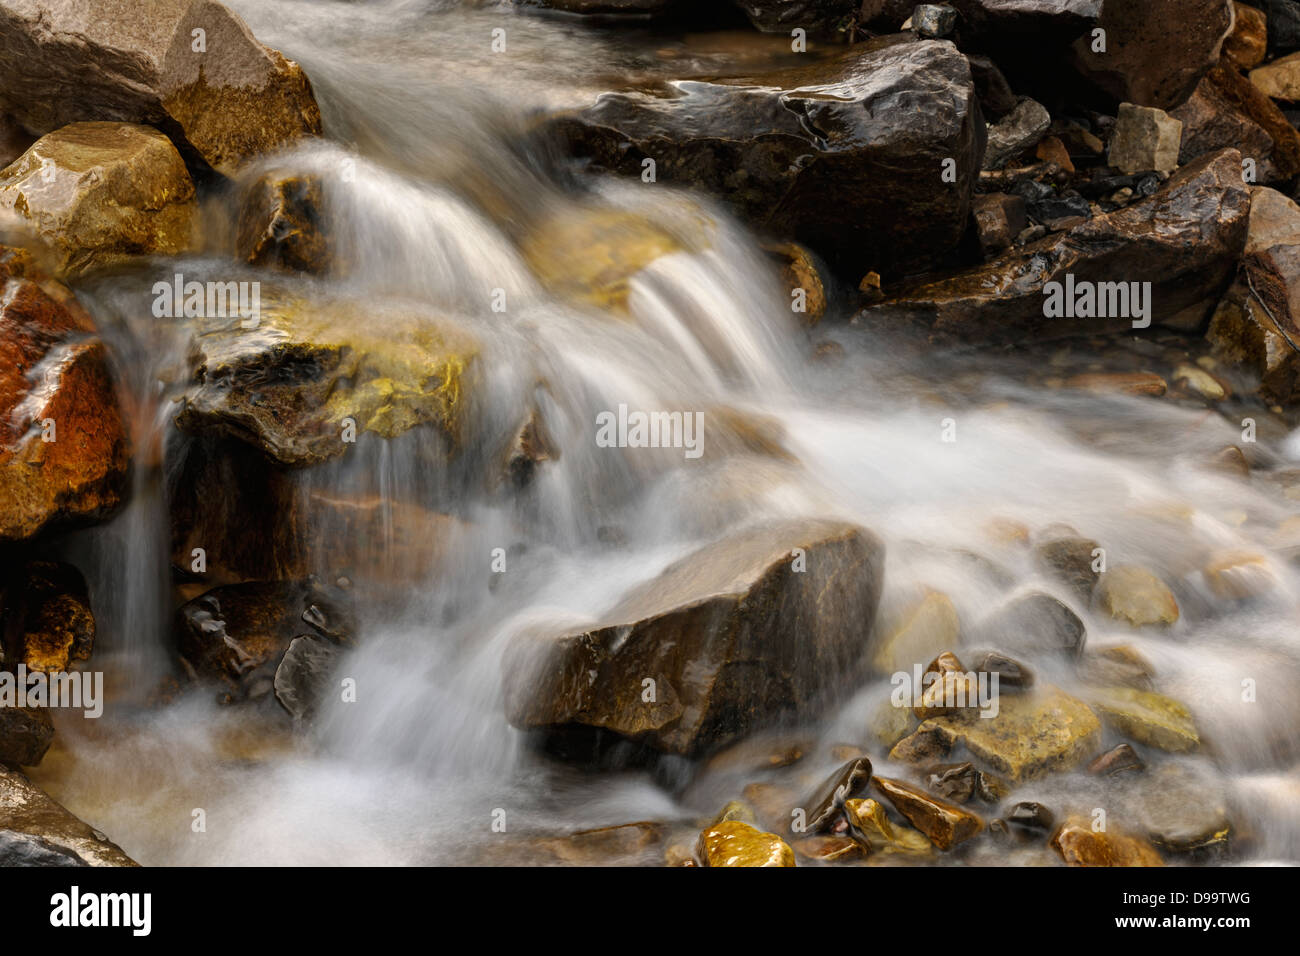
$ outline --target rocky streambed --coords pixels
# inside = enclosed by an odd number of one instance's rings
[[[1300,268],[1300,5],[1289,0],[1019,0],[484,4],[167,0],[143,10],[105,0],[0,0],[0,861],[7,864],[946,865],[1138,866],[1292,862],[1299,858],[1300,439],[1297,429]]]

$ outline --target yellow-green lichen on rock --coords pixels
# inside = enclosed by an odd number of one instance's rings
[[[191,356],[194,385],[185,398],[176,422],[185,432],[224,434],[243,439],[283,465],[312,465],[343,455],[351,439],[369,431],[389,440],[421,425],[437,430],[451,454],[458,450],[464,437],[464,412],[479,346],[475,338],[446,319],[424,313],[414,306],[387,306],[341,300],[321,301],[285,296],[262,302],[255,329],[242,329],[239,317],[196,319]]]
[[[1198,750],[1202,743],[1191,713],[1179,701],[1156,692],[1128,687],[1114,687],[1092,693],[1088,701],[1097,712],[1120,733],[1138,743],[1170,752],[1188,752]]]

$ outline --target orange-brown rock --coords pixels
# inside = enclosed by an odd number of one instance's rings
[[[129,456],[128,436],[109,371],[105,347],[93,334],[93,323],[69,296],[58,298],[32,280],[9,278],[0,289],[0,541],[27,540],[48,526],[104,518],[120,504],[126,484]]]
[[[876,776],[872,779],[873,786],[894,805],[896,809],[941,850],[947,850],[981,832],[984,826],[981,818],[959,807],[931,795],[920,789],[893,779]]]
[[[1144,839],[1113,829],[1102,832],[1095,832],[1086,818],[1072,817],[1059,828],[1051,838],[1050,844],[1069,866],[1092,867],[1129,867],[1164,866],[1163,860],[1154,846]]]

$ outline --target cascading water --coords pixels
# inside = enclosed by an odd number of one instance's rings
[[[160,703],[154,694],[169,665],[167,488],[186,449],[170,423],[182,345],[149,310],[148,287],[166,268],[102,279],[80,290],[113,343],[134,408],[141,465],[133,504],[111,524],[82,536],[76,561],[90,576],[116,707],[99,723],[59,715],[59,744],[33,777],[145,864],[414,863],[482,860],[496,808],[507,808],[514,832],[554,833],[639,820],[695,821],[735,795],[726,776],[704,774],[683,791],[636,769],[585,775],[537,757],[506,722],[501,697],[501,655],[516,633],[586,624],[678,557],[728,530],[773,517],[835,515],[873,529],[887,543],[885,618],[928,587],[943,589],[963,619],[976,620],[1010,596],[1035,588],[1072,600],[1019,546],[989,537],[994,517],[1038,528],[1061,522],[1175,582],[1186,614],[1168,634],[1134,634],[1074,603],[1094,646],[1133,645],[1154,664],[1163,688],[1189,705],[1252,828],[1255,860],[1296,859],[1300,846],[1297,756],[1300,576],[1278,555],[1272,531],[1289,513],[1278,495],[1202,466],[1239,431],[1196,409],[1023,386],[1013,358],[912,361],[874,333],[841,324],[817,337],[838,344],[838,358],[817,358],[758,244],[718,208],[664,187],[569,178],[529,133],[532,115],[599,89],[602,74],[655,74],[654,58],[568,22],[402,0],[368,3],[232,2],[260,38],[299,61],[312,78],[332,140],[268,159],[267,165],[320,178],[343,271],[333,280],[275,278],[279,292],[362,300],[382,326],[386,308],[449,319],[482,342],[483,369],[473,411],[475,433],[505,438],[528,408],[538,409],[558,454],[519,492],[480,480],[492,462],[471,453],[442,476],[424,468],[419,434],[360,442],[348,457],[294,474],[298,494],[378,496],[384,532],[364,544],[374,567],[387,567],[410,502],[462,519],[436,571],[359,611],[361,640],[340,666],[366,697],[360,705],[329,705],[306,737],[265,736],[255,718],[189,690]],[[535,224],[618,211],[650,222],[682,244],[632,277],[624,310],[571,302],[544,290],[520,245]],[[725,427],[706,427],[703,461],[595,446],[596,414],[619,407],[712,410],[778,436],[784,456],[752,448]],[[1235,548],[1269,556],[1270,598],[1243,608],[1206,590],[1195,555]],[[887,687],[876,681],[808,732],[822,747],[800,772],[814,783],[834,768],[828,745],[857,739]],[[230,269],[219,248],[231,225],[210,209],[208,253],[169,264],[187,275]],[[1016,796],[1056,804],[1085,800],[1089,782],[1074,774],[1027,787]],[[708,72],[717,51],[689,46],[673,68]],[[491,29],[506,24],[512,53],[507,62],[490,51]],[[1038,659],[1043,676],[1071,690],[1075,677]],[[1295,447],[1265,439],[1258,454],[1282,461]],[[488,558],[500,547],[511,569],[494,582]],[[314,557],[327,569],[332,541],[318,540]],[[206,833],[189,827],[194,808],[207,811]],[[939,440],[945,418],[956,421],[957,441]],[[1249,703],[1237,692],[1245,679],[1257,687]],[[489,306],[499,289],[506,311]]]

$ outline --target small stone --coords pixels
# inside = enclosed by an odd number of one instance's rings
[[[1146,569],[1130,565],[1121,565],[1104,572],[1097,586],[1101,608],[1113,619],[1124,621],[1135,627],[1151,625],[1171,625],[1179,619],[1179,608],[1174,595],[1160,579]]]
[[[883,806],[875,799],[865,798],[849,800],[846,804],[846,816],[850,824],[848,832],[858,841],[864,844],[874,853],[897,853],[910,856],[929,855],[932,851],[932,844],[924,834],[909,827],[893,824],[889,819]]]
[[[1078,670],[1080,678],[1090,683],[1105,686],[1124,686],[1142,690],[1151,690],[1155,673],[1154,668],[1142,654],[1127,644],[1103,649],[1094,654],[1088,655],[1080,663]]]
[[[861,796],[867,790],[872,774],[872,764],[868,758],[863,757],[849,761],[824,782],[806,804],[809,808],[806,825],[809,832],[828,831],[842,814],[844,803],[847,799]]]
[[[1051,116],[1041,104],[1031,98],[1024,98],[1009,114],[988,128],[988,141],[982,168],[989,170],[998,169],[1022,152],[1036,145],[1051,126]]]
[[[1028,667],[1015,659],[996,652],[988,652],[978,659],[974,667],[976,673],[998,674],[999,688],[1028,689],[1034,685],[1034,674]]]
[[[1006,823],[1026,830],[1046,832],[1050,830],[1055,822],[1054,815],[1046,807],[1039,803],[1030,801],[1023,801],[1015,804],[1006,816]]]
[[[1182,763],[1168,763],[1153,771],[1143,783],[1138,800],[1138,815],[1149,839],[1158,847],[1168,852],[1192,854],[1203,860],[1221,856],[1227,850],[1232,829],[1228,815],[1226,790],[1222,778],[1206,768]]]
[[[1201,739],[1191,715],[1185,706],[1176,700],[1155,692],[1123,687],[1116,687],[1089,693],[1089,703],[1117,732],[1141,744],[1174,753],[1195,751],[1201,747]]]
[[[980,817],[899,781],[876,776],[873,781],[875,788],[889,800],[897,810],[941,850],[947,850],[983,831],[983,822]]]
[[[709,828],[725,822],[732,821],[743,822],[754,826],[757,822],[753,809],[741,801],[730,801],[723,808],[708,824]]]
[[[1140,772],[1145,769],[1145,765],[1131,745],[1126,743],[1122,743],[1096,758],[1087,766],[1087,773],[1099,776],[1114,776],[1124,773]]]
[[[1124,103],[1119,106],[1118,119],[1112,132],[1108,155],[1108,165],[1128,174],[1150,171],[1170,173],[1177,169],[1182,130],[1182,123],[1159,109]]]
[[[706,829],[700,834],[697,855],[705,867],[795,867],[794,854],[790,847],[776,835],[763,832],[748,824],[737,821],[728,821]]]
[[[1250,466],[1243,451],[1235,445],[1229,445],[1222,449],[1211,459],[1210,466],[1216,470],[1237,477],[1250,478]]]
[[[793,309],[796,304],[802,304],[802,309],[796,312],[804,326],[815,326],[825,315],[828,307],[827,288],[820,269],[812,253],[801,245],[790,242],[778,243],[764,243],[763,248],[770,258],[779,264],[781,280]]]
[[[1068,585],[1081,600],[1088,602],[1101,573],[1096,568],[1101,550],[1100,544],[1093,539],[1072,535],[1043,542],[1036,549],[1035,553],[1041,563],[1053,571],[1058,578]]]
[[[949,36],[956,26],[957,12],[953,7],[946,4],[922,4],[915,7],[911,17],[912,28],[919,36],[931,38],[941,38]]]
[[[847,836],[829,835],[816,835],[793,842],[793,850],[799,856],[814,862],[832,862],[840,860],[860,858],[865,856],[867,851],[859,842]]]
[[[1045,138],[1036,147],[1035,154],[1037,158],[1045,162],[1054,163],[1067,173],[1074,174],[1076,170],[1066,147],[1058,137],[1053,135]]]
[[[959,804],[967,803],[974,794],[977,781],[977,772],[970,762],[960,764],[939,766],[930,773],[926,785],[940,796]]]
[[[1175,369],[1173,377],[1176,382],[1184,382],[1188,388],[1207,399],[1217,401],[1228,396],[1228,388],[1214,376],[1202,369],[1189,364],[1181,364]]]

